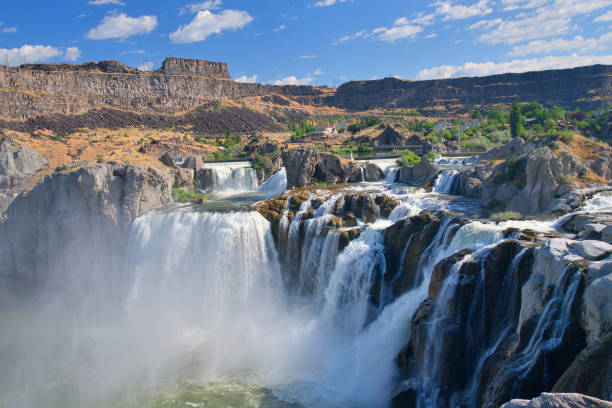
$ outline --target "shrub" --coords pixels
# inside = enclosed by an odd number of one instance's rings
[[[356,150],[358,155],[363,155],[372,154],[374,151],[374,149],[368,145],[366,144],[360,144]]]
[[[572,134],[567,132],[563,132],[560,136],[560,139],[563,143],[567,144],[571,144],[573,142],[574,138]]]
[[[193,192],[193,191],[181,188],[172,188],[172,195],[175,202],[179,202],[183,203],[190,202],[194,202],[200,200],[206,199],[210,197],[209,195],[205,195]]]
[[[522,219],[522,215],[520,213],[511,211],[505,211],[507,212],[502,212],[496,213],[492,215],[489,217],[492,221],[497,222],[501,222],[511,220],[520,220]]]
[[[406,150],[401,158],[398,159],[397,162],[399,165],[404,166],[414,165],[421,161],[421,158],[413,152],[409,150]]]
[[[104,155],[99,154],[97,155],[96,156],[96,162],[99,163],[104,163],[105,161],[104,157],[102,156]]]

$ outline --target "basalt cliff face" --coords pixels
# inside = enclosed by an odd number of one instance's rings
[[[227,65],[223,63],[191,59],[167,58],[159,70],[146,72],[129,67],[117,61],[104,61],[79,64],[31,64],[18,67],[0,67],[0,119],[24,119],[39,115],[54,114],[79,114],[98,107],[120,108],[140,112],[173,113],[193,108],[211,100],[234,99],[257,96],[281,95],[307,105],[336,107],[356,111],[377,108],[416,108],[424,113],[433,115],[442,110],[453,110],[470,106],[512,102],[517,99],[528,102],[538,102],[547,106],[557,105],[570,109],[593,109],[612,104],[612,65],[598,65],[569,69],[498,75],[483,77],[420,81],[411,81],[394,78],[370,81],[353,81],[345,84],[336,90],[309,86],[281,86],[239,83],[231,79]]]
[[[0,67],[0,118],[22,119],[45,114],[76,114],[100,107],[111,107],[128,109],[133,111],[171,113],[193,108],[211,100],[231,99],[275,93],[299,97],[315,98],[323,93],[319,89],[308,86],[276,86],[238,83],[231,79],[226,64],[207,61],[167,58],[159,71],[144,72],[128,67],[117,61],[104,61],[79,65],[63,64],[37,65],[24,65],[20,67]]]
[[[386,78],[382,80],[366,81],[353,81],[340,86],[334,96],[325,101],[331,105],[352,110],[365,110],[373,108],[415,108],[427,112],[434,112],[438,109],[447,109],[459,106],[485,105],[502,103],[507,104],[516,100],[528,102],[537,102],[547,106],[557,105],[570,109],[579,108],[588,110],[606,106],[612,101],[612,65],[595,65],[571,69],[542,71],[517,74],[505,74],[481,77],[418,81],[412,81],[395,78]]]

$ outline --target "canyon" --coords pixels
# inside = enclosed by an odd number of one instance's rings
[[[244,141],[254,160],[205,162],[200,154],[178,155],[148,135],[137,149],[158,149],[160,155],[135,164],[132,144],[117,160],[98,160],[88,144],[126,143],[130,136],[99,133],[96,124],[131,121],[149,131],[170,125],[207,132],[238,123],[247,131],[281,129],[269,110],[255,111],[253,101],[276,100],[278,112],[333,108],[345,113],[363,109],[417,108],[426,112],[508,102],[517,96],[544,104],[587,109],[609,103],[610,66],[597,66],[547,72],[429,81],[380,80],[348,83],[337,89],[234,83],[225,63],[168,58],[158,71],[142,72],[114,61],[0,68],[0,116],[7,135],[0,139],[0,407],[189,407],[222,406],[299,408],[322,407],[416,407],[421,408],[525,406],[610,407],[612,391],[612,147],[579,134],[551,141],[517,137],[476,157],[444,154],[429,143],[413,165],[395,158],[349,159],[305,145],[289,149],[270,139]],[[67,131],[46,135],[52,123],[78,130],[81,140]],[[60,158],[79,150],[85,159],[60,167]],[[65,151],[44,150],[51,143]],[[269,161],[256,161],[263,151]]]

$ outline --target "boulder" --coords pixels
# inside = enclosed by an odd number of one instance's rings
[[[399,169],[397,181],[403,183],[410,185],[417,186],[434,181],[440,172],[439,168],[429,161],[427,157],[423,157],[420,162],[413,166],[403,166]]]
[[[182,168],[189,169],[191,169],[197,172],[204,167],[204,163],[202,157],[200,156],[189,156],[183,161]]]
[[[315,150],[301,148],[296,150],[283,152],[282,156],[283,160],[283,164],[286,169],[287,175],[288,188],[302,187],[308,184],[314,175],[319,159],[319,155]]]
[[[591,344],[603,334],[607,331],[612,331],[612,272],[612,261],[607,261],[597,269],[598,274],[595,275],[594,270],[589,268],[587,276],[597,275],[603,271],[609,272],[606,275],[597,277],[589,282],[584,291],[580,322],[587,335],[587,343]]]
[[[45,167],[48,163],[44,157],[34,150],[26,146],[15,143],[5,138],[0,141],[0,213],[5,210],[15,197],[27,188],[27,184],[34,175]]]
[[[378,181],[379,181],[385,178],[385,175],[381,168],[376,164],[374,163],[369,163],[365,165],[364,172],[365,181],[369,182]]]
[[[542,395],[532,400],[513,400],[501,406],[501,408],[577,408],[612,408],[612,402],[606,401],[591,397],[579,394],[566,394],[544,393]]]
[[[190,168],[175,168],[173,188],[185,188],[192,189],[194,186],[194,170]]]
[[[165,152],[160,158],[159,160],[165,165],[172,168],[176,167],[175,161],[174,160],[171,155],[167,152]]]

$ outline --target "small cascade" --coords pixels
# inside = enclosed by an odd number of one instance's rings
[[[433,187],[433,191],[437,193],[444,194],[450,194],[452,189],[454,179],[458,172],[457,170],[443,170],[440,174],[436,180]]]
[[[389,167],[385,172],[385,182],[391,184],[395,183],[396,179],[397,179],[397,175],[399,168],[400,167],[395,166],[393,167]]]
[[[250,162],[232,162],[228,163],[207,163],[197,176],[199,187],[202,191],[228,193],[253,192],[258,191],[258,183],[256,173],[252,167]]]
[[[258,191],[268,196],[274,196],[282,193],[287,190],[287,178],[286,169],[283,167],[273,175],[267,179],[264,183],[259,186]]]

